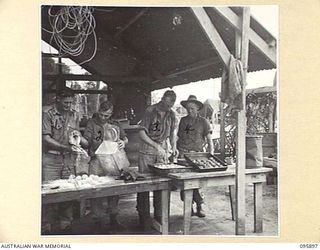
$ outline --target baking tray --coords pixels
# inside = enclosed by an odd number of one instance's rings
[[[202,152],[204,153],[201,152],[197,153],[190,153],[184,154],[184,156],[186,160],[189,164],[191,166],[197,171],[200,172],[208,172],[223,171],[227,170],[227,164],[221,160],[216,156],[212,155],[213,154]],[[207,159],[212,159],[216,164],[216,166],[215,167],[205,168],[201,167],[201,165],[194,162],[194,160],[209,160]]]
[[[149,166],[153,172],[157,174],[162,176],[166,176],[171,173],[176,173],[189,172],[193,171],[193,167],[189,166],[185,166],[177,164],[164,164],[163,163],[159,164],[149,165]]]

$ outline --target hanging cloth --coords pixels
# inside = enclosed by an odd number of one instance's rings
[[[227,104],[229,109],[242,110],[244,109],[243,104],[241,98],[241,94],[243,87],[244,83],[243,72],[243,67],[241,61],[236,59],[231,54],[230,58],[229,65],[228,69],[224,68],[222,76],[222,80],[221,101]]]

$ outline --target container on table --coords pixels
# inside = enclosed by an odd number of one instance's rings
[[[227,168],[227,164],[221,160],[216,156],[213,155],[209,153],[201,152],[191,152],[193,153],[188,153],[184,154],[184,156],[189,165],[193,167],[196,171],[201,172],[206,172],[225,171]]]
[[[166,176],[170,173],[177,173],[186,172],[190,172],[194,169],[193,168],[189,166],[185,166],[177,164],[171,164],[173,163],[167,164],[161,163],[157,163],[153,165],[149,165],[149,166],[154,173],[162,176]]]

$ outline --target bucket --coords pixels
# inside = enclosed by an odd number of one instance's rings
[[[262,140],[263,136],[261,135],[246,135],[246,168],[261,168],[263,165],[263,155]]]

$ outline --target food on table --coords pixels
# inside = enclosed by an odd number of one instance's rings
[[[114,179],[115,178],[106,176],[100,177],[96,175],[91,175],[89,176],[85,174],[81,175],[83,176],[78,176],[70,175],[68,179],[64,179],[56,180],[50,182],[44,185],[43,186],[44,189],[68,189],[87,188],[91,188],[101,184],[108,183],[114,181]]]
[[[98,180],[99,178],[99,176],[91,174],[89,177],[90,179],[94,180]]]
[[[197,165],[198,168],[201,169],[206,169],[217,168],[222,167],[222,165],[212,157],[207,158],[209,159],[193,159],[192,162]]]
[[[155,164],[155,167],[163,169],[167,169],[178,168],[185,168],[185,166],[183,166],[176,164],[170,163],[172,164]]]

